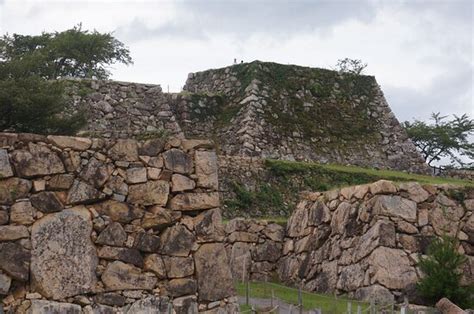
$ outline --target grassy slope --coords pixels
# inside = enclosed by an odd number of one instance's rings
[[[304,309],[308,310],[318,308],[322,309],[323,313],[343,313],[347,311],[347,304],[350,300],[354,313],[357,309],[357,305],[361,305],[362,309],[366,309],[369,305],[367,303],[355,301],[340,297],[336,298],[329,295],[318,294],[306,292],[303,292],[302,296]],[[289,304],[298,304],[298,290],[293,288],[283,286],[278,284],[259,282],[252,282],[250,285],[250,296],[256,298],[263,298],[268,299],[272,297],[272,289],[275,297]],[[245,296],[245,283],[238,283],[236,286],[237,293],[241,296]]]
[[[268,175],[257,179],[255,190],[250,191],[239,182],[235,182],[234,187],[235,198],[226,200],[227,209],[224,213],[227,217],[240,215],[254,217],[271,216],[289,216],[298,202],[300,191],[325,191],[346,186],[370,183],[383,179],[399,182],[415,181],[424,184],[448,184],[470,188],[474,187],[474,182],[470,181],[413,174],[398,171],[370,169],[353,166],[347,166],[327,164],[328,165],[306,162],[297,162],[273,160],[267,160],[265,164]]]
[[[387,170],[379,170],[354,166],[347,166],[332,164],[321,164],[305,162],[294,162],[286,161],[268,160],[267,165],[273,168],[275,172],[300,173],[307,171],[316,170],[329,173],[333,172],[335,176],[343,174],[352,176],[355,180],[359,179],[363,181],[367,179],[372,178],[376,180],[383,179],[399,182],[414,181],[424,184],[450,184],[462,186],[474,186],[474,182],[470,181],[450,178],[437,177],[414,174],[399,171]],[[341,185],[336,184],[330,188],[340,187],[345,185],[343,181]]]

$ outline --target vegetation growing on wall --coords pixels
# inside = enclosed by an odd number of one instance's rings
[[[465,186],[470,189],[474,187],[474,182],[468,181],[411,174],[397,171],[369,169],[354,166],[326,165],[308,162],[299,162],[276,160],[265,160],[266,174],[258,177],[255,188],[249,189],[239,182],[233,182],[234,197],[225,201],[225,216],[232,217],[240,215],[247,216],[289,216],[299,200],[299,193],[303,191],[325,191],[346,186],[370,183],[383,179],[399,182],[415,181],[424,184],[452,184]]]

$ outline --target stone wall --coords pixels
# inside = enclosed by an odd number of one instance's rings
[[[107,138],[120,138],[141,137],[147,133],[153,133],[166,131],[166,134],[178,137],[184,136],[172,110],[171,95],[163,93],[159,85],[144,84],[114,81],[80,80],[67,81],[69,93],[72,97],[71,108],[75,110],[83,110],[87,118],[87,124],[82,131],[88,135]]]
[[[274,223],[249,219],[237,218],[229,221],[226,226],[226,247],[234,279],[272,280],[277,279],[289,285],[301,286],[306,290],[327,293],[337,293],[364,300],[374,299],[383,302],[403,302],[406,295],[412,303],[423,303],[415,291],[415,284],[422,275],[416,265],[418,260],[426,251],[433,238],[446,233],[459,239],[459,250],[469,258],[463,271],[462,283],[474,283],[474,189],[449,186],[420,185],[416,183],[403,183],[399,185],[383,180],[372,184],[349,187],[322,193],[303,193],[302,200],[288,222],[286,228]]]
[[[322,193],[307,193],[289,220],[284,245],[284,257],[280,259],[278,272],[281,280],[288,283],[301,284],[308,290],[321,292],[347,294],[358,299],[368,299],[373,296],[382,301],[402,301],[404,295],[416,304],[415,284],[421,276],[419,269],[415,266],[420,255],[424,254],[432,238],[448,233],[460,240],[459,251],[465,253],[469,262],[465,265],[463,281],[467,283],[474,283],[474,190],[470,188],[458,188],[451,186],[434,186],[405,183],[397,185],[389,181],[379,181],[373,184],[349,187]]]
[[[84,108],[89,122],[83,131],[97,136],[121,138],[138,137],[151,132],[163,132],[170,135],[189,138],[211,138],[215,141],[219,155],[337,163],[429,173],[429,169],[390,109],[380,88],[373,77],[367,76],[347,77],[328,70],[254,61],[254,62],[190,74],[182,93],[176,94],[162,93],[160,86],[110,81],[72,81],[69,90],[74,99],[70,107],[74,110]]]
[[[254,280],[274,280],[278,262],[282,254],[283,242],[285,234],[285,228],[279,224],[263,221],[258,221],[250,219],[236,218],[228,222],[225,227],[226,235],[226,247],[234,279],[241,281],[249,279]]]
[[[213,134],[223,155],[295,160],[306,160],[404,170],[414,172],[429,173],[429,169],[391,110],[375,78],[370,76],[345,76],[328,70],[254,61],[256,62],[189,74],[184,90],[196,94],[218,95],[222,98],[221,110],[215,110],[215,106],[204,101],[198,109],[206,113],[205,118],[216,122],[205,132]],[[199,115],[190,118],[196,126],[200,120]],[[194,102],[189,102],[188,106],[195,108]]]
[[[101,139],[23,134],[0,133],[0,298],[7,313],[119,313],[140,313],[159,310],[165,313],[171,306],[176,313],[202,312],[209,313],[231,313],[236,310],[231,271],[229,267],[224,242],[225,233],[221,222],[216,154],[208,141],[157,138],[140,142],[128,139]]]

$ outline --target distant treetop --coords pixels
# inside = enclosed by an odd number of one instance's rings
[[[40,35],[24,35],[16,34],[3,36],[0,40],[0,62],[8,65],[8,70],[2,72],[18,77],[38,76],[47,79],[55,79],[65,77],[106,79],[110,76],[109,66],[115,63],[132,64],[129,50],[124,44],[112,36],[112,33],[100,33],[95,30],[91,32],[82,29],[81,23],[71,29],[61,32],[48,33],[44,32]]]

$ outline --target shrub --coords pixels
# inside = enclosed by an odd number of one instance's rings
[[[474,287],[472,284],[468,286],[461,286],[461,280],[462,272],[461,267],[466,263],[467,258],[457,251],[458,241],[450,236],[445,235],[440,238],[437,238],[429,245],[426,258],[422,258],[418,265],[425,276],[417,285],[417,289],[421,295],[429,302],[434,304],[441,298],[446,297],[461,307],[468,308],[474,305],[473,299]]]

